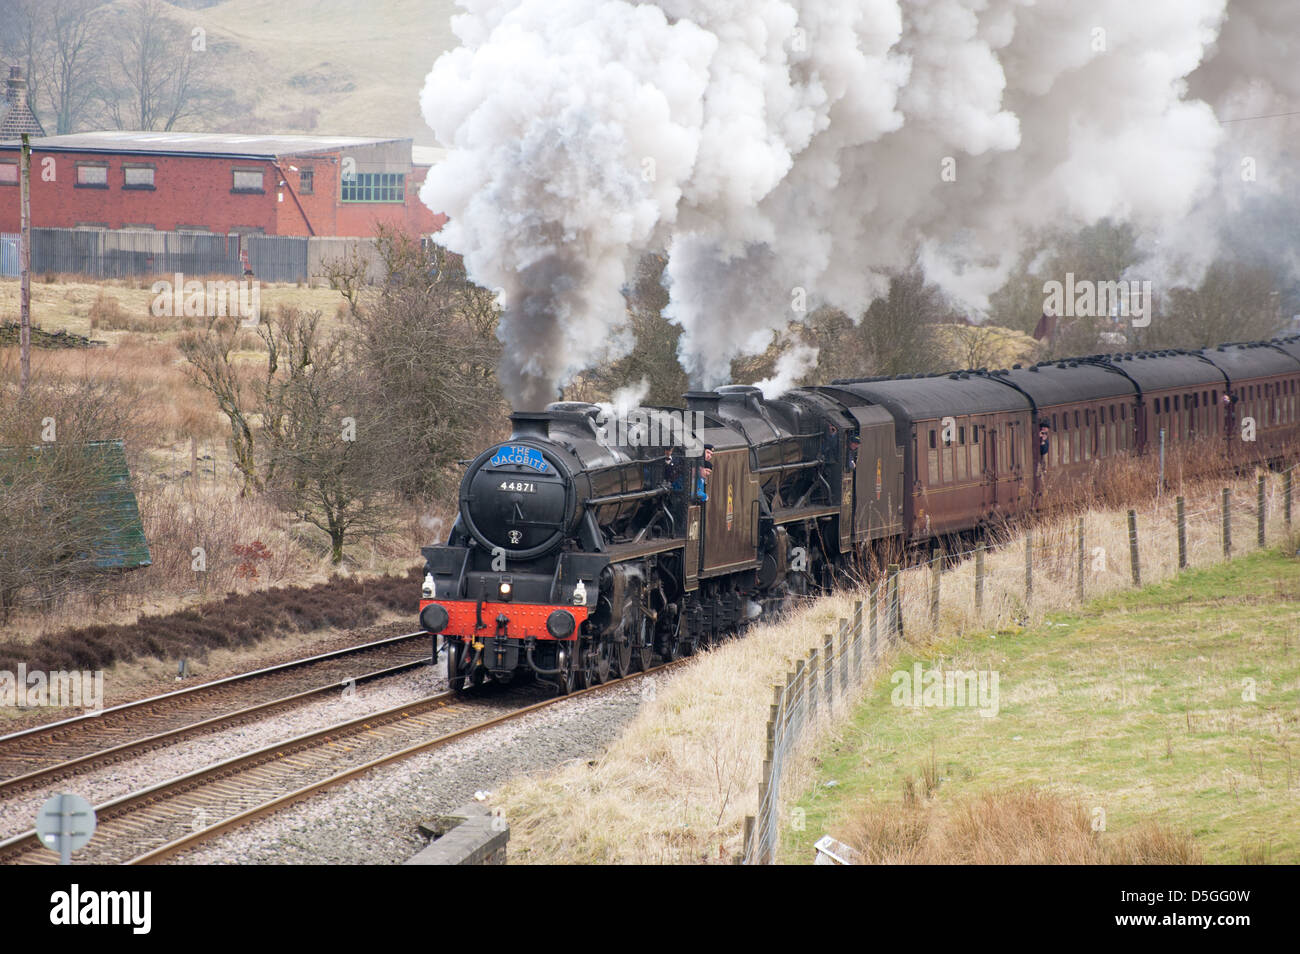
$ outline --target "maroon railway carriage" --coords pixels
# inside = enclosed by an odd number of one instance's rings
[[[1261,342],[1244,344],[1226,344],[1200,353],[1222,371],[1230,383],[1225,392],[1230,400],[1216,402],[1218,434],[1226,434],[1229,451],[1236,459],[1245,463],[1279,463],[1300,438],[1300,409],[1297,405],[1300,383],[1300,357],[1277,345]],[[1185,421],[1174,421],[1174,430],[1183,430],[1190,425]]]

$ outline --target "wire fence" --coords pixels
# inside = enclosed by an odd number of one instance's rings
[[[1182,496],[1159,498],[1140,513],[1095,513],[1045,520],[996,550],[982,543],[961,551],[935,552],[929,559],[907,568],[894,564],[853,602],[852,617],[838,619],[838,628],[824,634],[819,646],[794,663],[773,688],[755,816],[745,817],[744,864],[771,864],[776,860],[787,791],[819,739],[860,701],[894,651],[904,644],[921,644],[936,635],[1030,623],[1036,617],[1104,594],[1169,578],[1184,569],[1204,567],[1285,542],[1291,542],[1294,465],[1270,478],[1262,475],[1190,501]]]

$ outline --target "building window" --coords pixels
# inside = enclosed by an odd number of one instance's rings
[[[76,229],[91,230],[108,230],[108,223],[104,222],[77,222],[75,226]]]
[[[264,169],[240,169],[233,169],[232,193],[264,193]]]
[[[17,185],[19,181],[19,167],[17,163],[0,162],[0,185]]]
[[[398,173],[356,173],[341,182],[341,202],[391,202],[402,203],[405,199],[405,175]]]
[[[313,194],[314,180],[314,169],[305,168],[300,170],[299,194],[304,195],[309,195]]]
[[[123,189],[132,190],[153,190],[155,186],[154,176],[156,168],[151,164],[142,164],[132,163],[125,164],[123,169],[124,177]]]
[[[76,167],[76,179],[75,186],[79,188],[108,188],[107,174],[108,170],[108,164],[103,162],[77,162]]]
[[[211,230],[208,227],[200,225],[178,225],[175,230],[181,233],[210,233]]]

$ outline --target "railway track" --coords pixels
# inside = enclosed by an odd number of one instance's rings
[[[210,838],[385,765],[397,762],[571,699],[609,689],[686,662],[681,660],[571,694],[538,701],[520,689],[471,695],[444,693],[313,731],[96,806],[98,827],[91,844],[76,857],[80,864],[156,863]],[[58,856],[41,845],[34,829],[0,842],[0,864],[55,864]]]
[[[0,797],[23,791],[192,737],[243,723],[326,695],[339,693],[346,683],[361,684],[428,664],[428,635],[420,633],[402,635],[296,660],[108,708],[96,714],[86,714],[0,736]]]

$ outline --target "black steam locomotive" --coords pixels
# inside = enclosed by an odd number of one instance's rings
[[[828,588],[842,575],[888,548],[895,552],[1035,511],[1090,500],[1107,467],[1122,460],[1191,445],[1245,464],[1278,464],[1294,452],[1300,432],[1300,341],[1299,337],[1200,350],[1097,355],[1005,370],[846,380],[796,389],[769,401],[753,386],[729,386],[685,395],[686,409],[647,407],[616,416],[588,403],[556,402],[543,412],[512,414],[513,435],[472,460],[460,485],[459,516],[445,545],[422,548],[426,563],[419,624],[444,640],[452,688],[530,673],[566,692],[683,655],[778,611],[793,597]]]

